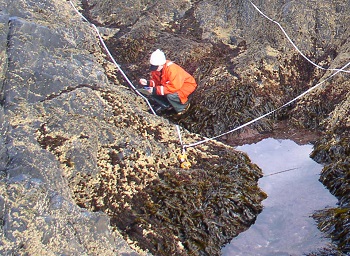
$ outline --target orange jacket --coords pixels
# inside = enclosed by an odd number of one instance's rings
[[[152,87],[155,87],[157,95],[164,95],[173,93],[177,92],[182,104],[186,103],[190,94],[196,89],[197,85],[195,79],[188,73],[182,68],[178,65],[168,60],[167,59],[166,63],[161,71],[151,71],[151,79],[148,84]]]

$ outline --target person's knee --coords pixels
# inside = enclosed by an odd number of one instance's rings
[[[180,101],[179,97],[177,93],[172,93],[174,94],[168,94],[166,95],[168,100],[171,101],[176,102],[180,102]]]

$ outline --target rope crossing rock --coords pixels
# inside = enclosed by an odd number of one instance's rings
[[[345,65],[339,69],[332,69],[323,67],[311,61],[308,57],[304,55],[294,43],[292,39],[288,35],[280,24],[263,13],[253,2],[249,0],[252,6],[263,16],[270,21],[278,25],[286,37],[300,55],[313,65],[322,70],[334,71],[334,73],[319,83],[310,88],[306,91],[283,105],[267,113],[248,122],[233,129],[211,138],[206,138],[203,140],[190,144],[183,144],[180,129],[178,125],[176,125],[176,128],[182,149],[182,154],[179,154],[178,158],[181,164],[180,163],[181,168],[185,169],[189,169],[191,167],[191,163],[188,160],[186,153],[186,148],[193,147],[210,141],[215,140],[223,136],[234,132],[243,128],[264,118],[289,105],[313,90],[330,79],[337,74],[341,72],[350,73],[350,70],[345,70],[350,64],[350,62]],[[107,54],[122,75],[133,90],[141,97],[146,101],[150,109],[155,116],[156,114],[148,99],[140,93],[130,80],[116,61],[110,52],[103,39],[97,27],[93,24],[88,21],[77,9],[73,3],[69,0],[70,4],[78,15],[86,22],[90,24],[97,33],[100,41]]]
[[[73,8],[77,14],[95,30],[98,36],[99,40],[107,54],[119,71],[123,76],[131,88],[140,96],[146,101],[149,107],[154,115],[157,115],[155,111],[149,101],[144,95],[140,93],[127,76],[110,52],[103,39],[97,27],[93,24],[81,14],[75,6],[72,1],[68,0]],[[181,164],[180,163],[181,168],[185,169],[189,169],[191,167],[191,163],[188,161],[185,149],[186,148],[182,147],[182,154],[179,155],[178,158]],[[181,133],[178,125],[176,125],[176,127],[178,134],[181,146],[183,145],[181,135]]]
[[[145,96],[140,93],[127,76],[110,52],[103,39],[97,27],[93,24],[81,14],[72,2],[72,1],[69,0],[70,3],[73,8],[78,15],[86,22],[91,26],[93,27],[93,28],[96,32],[98,36],[99,40],[107,54],[119,71],[125,79],[131,88],[141,97],[145,100],[153,114],[156,115],[157,115],[155,111],[149,101]]]
[[[199,141],[195,143],[183,145],[183,148],[187,148],[196,146],[219,138],[225,135],[232,133],[245,127],[260,120],[261,119],[268,116],[285,107],[289,105],[302,97],[330,79],[337,74],[346,68],[350,65],[350,61],[340,69],[337,69],[337,71],[322,81],[301,94],[283,105],[267,113],[248,122],[231,130],[211,138],[207,138],[203,140]]]
[[[304,54],[299,49],[295,44],[291,38],[289,36],[284,29],[280,24],[280,23],[274,20],[263,13],[255,4],[250,1],[249,1],[256,10],[263,16],[270,21],[278,25],[288,40],[300,55],[313,65],[320,69],[324,70],[333,71],[339,71],[343,72],[350,73],[350,70],[345,70],[345,68],[344,67],[340,69],[332,69],[323,67],[317,64],[312,61]]]
[[[331,71],[335,71],[336,72],[329,76],[324,80],[314,86],[310,88],[306,91],[278,108],[267,113],[248,122],[231,130],[216,136],[199,141],[195,143],[183,145],[184,150],[185,149],[190,147],[194,147],[201,144],[205,143],[209,141],[217,139],[225,135],[227,135],[243,128],[249,125],[258,121],[263,118],[268,116],[285,107],[289,105],[313,90],[334,76],[340,72],[350,73],[350,70],[346,70],[346,69],[350,64],[350,62],[343,66],[342,68],[338,69],[333,69],[325,68],[313,62],[303,54],[291,39],[280,24],[263,13],[254,3],[249,0],[249,1],[256,10],[262,15],[270,21],[271,21],[278,25],[287,38],[291,43],[298,53],[313,65],[320,69]]]

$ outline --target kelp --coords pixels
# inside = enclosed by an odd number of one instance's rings
[[[249,227],[255,221],[256,217],[262,210],[261,201],[267,197],[259,188],[256,181],[261,177],[261,170],[255,165],[251,163],[245,155],[218,147],[208,148],[207,159],[198,153],[193,156],[197,160],[196,168],[188,170],[179,169],[175,167],[160,169],[155,173],[142,168],[136,161],[131,169],[124,164],[124,168],[117,168],[132,156],[121,158],[109,153],[109,162],[114,163],[115,171],[102,168],[101,173],[96,177],[81,177],[79,182],[74,185],[75,196],[80,206],[97,211],[105,211],[111,218],[111,225],[119,230],[128,241],[133,241],[138,247],[148,251],[155,255],[220,255],[221,246],[227,243],[236,235]],[[209,157],[212,152],[217,152],[216,157]],[[118,150],[117,146],[109,151]],[[127,190],[133,187],[133,192]],[[152,180],[147,176],[153,176]]]

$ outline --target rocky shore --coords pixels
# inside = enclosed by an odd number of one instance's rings
[[[182,141],[190,143],[220,134],[278,107],[331,75],[333,71],[317,68],[306,60],[293,48],[279,28],[264,17],[247,1],[174,0],[169,2],[132,0],[128,1],[43,1],[39,3],[27,0],[9,2],[0,0],[0,57],[1,63],[0,104],[0,255],[220,255],[220,248],[251,225],[262,210],[261,202],[267,196],[256,184],[263,173],[246,155],[233,149],[237,139],[276,132],[282,124],[289,129],[312,131],[315,149],[311,157],[325,165],[320,179],[339,200],[339,208],[314,213],[320,229],[333,238],[335,246],[331,251],[336,255],[350,252],[349,229],[349,162],[350,90],[349,73],[341,72],[296,102],[238,132],[187,150],[187,156],[193,167],[188,170],[180,168],[179,156],[181,148],[175,124],[181,125]],[[350,6],[342,1],[309,2],[263,1],[258,4],[266,14],[281,22],[300,49],[313,61],[325,67],[338,68],[350,61],[349,20]],[[108,47],[131,81],[147,75],[149,53],[158,48],[164,50],[169,58],[182,65],[195,76],[199,86],[192,99],[193,104],[188,113],[180,119],[152,115],[145,101],[130,88],[102,47],[93,28],[76,13],[71,3],[98,28]]]

